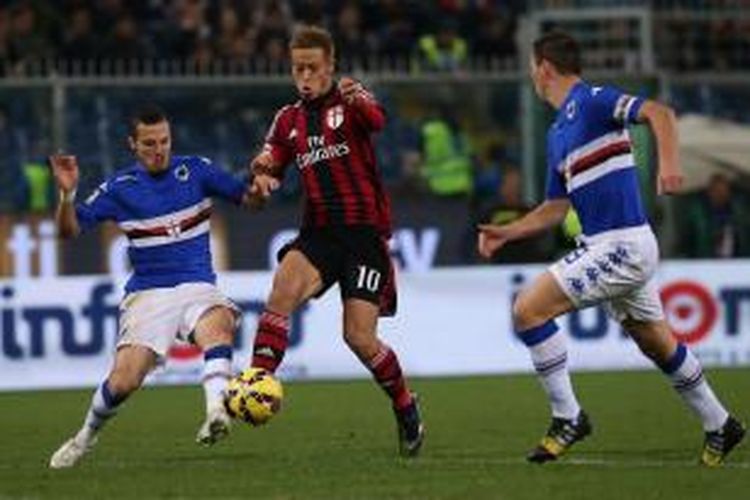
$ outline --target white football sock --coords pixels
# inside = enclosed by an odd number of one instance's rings
[[[205,394],[206,409],[207,413],[219,406],[223,405],[224,392],[232,375],[232,351],[231,346],[217,346],[207,350],[204,355],[204,369],[202,383]]]
[[[579,414],[581,409],[573,390],[567,365],[567,351],[565,337],[558,331],[541,342],[529,347],[531,358],[540,381],[548,396],[553,416],[566,419],[575,419]]]
[[[728,413],[716,396],[705,378],[700,362],[685,345],[680,344],[664,371],[671,378],[673,386],[682,398],[701,420],[705,431],[714,431],[720,429],[728,417]]]

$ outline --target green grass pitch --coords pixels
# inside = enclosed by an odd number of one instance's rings
[[[594,422],[594,434],[557,463],[540,466],[524,463],[524,453],[536,442],[548,425],[548,410],[540,387],[532,376],[516,376],[415,380],[412,385],[420,394],[428,434],[421,457],[410,462],[397,457],[394,422],[386,399],[371,382],[286,383],[285,408],[268,426],[253,429],[236,424],[229,438],[211,448],[202,448],[192,442],[203,412],[202,391],[199,387],[147,388],[134,396],[102,435],[94,452],[72,470],[53,471],[46,467],[51,452],[79,426],[91,391],[61,391],[0,394],[0,498],[232,498],[255,499],[313,498],[600,499],[750,499],[750,444],[739,447],[722,469],[708,470],[696,465],[702,438],[700,426],[657,372],[574,374],[579,396]],[[750,377],[747,370],[709,370],[710,381],[729,407],[744,420],[750,419]]]

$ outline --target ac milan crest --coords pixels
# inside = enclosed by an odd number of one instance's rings
[[[334,130],[341,126],[344,120],[344,111],[343,106],[338,105],[331,108],[327,111],[326,118],[326,124],[330,129]]]

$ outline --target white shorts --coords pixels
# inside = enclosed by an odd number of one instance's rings
[[[164,360],[170,347],[176,342],[190,342],[189,337],[202,315],[210,309],[219,306],[228,307],[239,319],[240,309],[219,291],[217,287],[209,283],[185,283],[172,288],[156,288],[127,294],[120,306],[119,337],[117,348],[127,345],[140,345],[148,347],[158,355],[160,362]]]
[[[663,319],[664,315],[654,274],[659,260],[658,243],[650,227],[646,225],[638,227],[605,232],[583,240],[584,244],[552,265],[549,270],[576,307],[581,308],[601,304],[609,314],[619,323],[628,318],[641,321],[654,321]]]

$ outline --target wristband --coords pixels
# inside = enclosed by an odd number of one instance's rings
[[[60,188],[59,194],[59,198],[60,202],[65,203],[73,203],[75,200],[77,190],[75,188],[67,192],[61,189]]]

